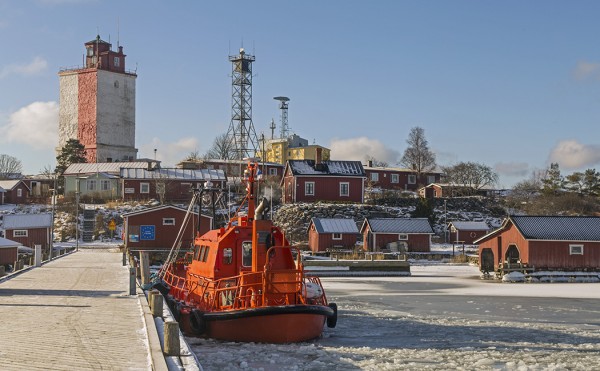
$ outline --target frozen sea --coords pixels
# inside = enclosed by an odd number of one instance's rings
[[[325,328],[323,338],[311,342],[285,345],[222,342],[196,338],[187,338],[205,371],[220,370],[428,370],[600,370],[600,283],[502,283],[498,281],[481,280],[476,267],[464,265],[436,264],[419,265],[413,264],[411,277],[346,277],[322,279],[329,301],[338,303],[339,315],[336,329]]]

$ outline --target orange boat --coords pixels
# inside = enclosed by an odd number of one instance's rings
[[[236,215],[223,227],[196,236],[193,248],[183,258],[169,262],[173,255],[173,250],[159,274],[163,281],[158,285],[184,333],[228,341],[280,343],[300,342],[317,338],[322,335],[324,325],[335,327],[337,320],[337,305],[328,302],[319,278],[305,275],[300,251],[290,245],[279,228],[266,218],[266,198],[255,208],[255,194],[260,174],[257,162],[251,159],[244,173],[247,195]],[[202,195],[202,189],[195,192],[190,208]],[[247,205],[247,213],[243,214],[240,209]]]

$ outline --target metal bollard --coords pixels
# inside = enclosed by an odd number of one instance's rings
[[[136,269],[133,267],[131,267],[130,270],[129,290],[129,295],[135,295],[136,293],[136,277],[135,272],[136,274]]]

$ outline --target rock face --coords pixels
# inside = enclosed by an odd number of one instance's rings
[[[354,220],[360,230],[365,218],[409,218],[417,205],[418,199],[411,198],[399,199],[394,205],[384,205],[324,203],[302,203],[282,205],[274,214],[274,224],[283,229],[291,244],[305,244],[308,239],[308,228],[311,218],[350,218]],[[466,199],[447,199],[445,205],[443,199],[436,199],[434,203],[435,222],[432,226],[436,234],[443,236],[445,223],[452,221],[484,221],[493,229],[497,228],[500,224],[504,215],[503,209],[496,204],[490,201],[471,198]]]

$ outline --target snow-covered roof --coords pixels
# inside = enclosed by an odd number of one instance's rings
[[[373,233],[416,233],[433,234],[434,232],[427,218],[367,218],[363,224],[361,231],[364,229],[367,223]]]
[[[341,175],[346,176],[352,176],[365,177],[366,174],[360,161],[333,161],[335,160],[322,161],[320,164],[316,165],[314,160],[288,160],[288,164],[293,175],[314,175],[337,176]]]
[[[183,213],[187,212],[187,208],[183,208],[178,206],[172,205],[160,205],[158,206],[149,208],[141,210],[132,211],[132,212],[125,213],[121,216],[126,217],[150,213],[158,211],[165,209],[174,209],[178,211],[185,212]],[[203,217],[212,219],[212,216],[211,216],[203,214],[202,213]],[[192,211],[192,214],[197,216],[199,212]]]
[[[78,163],[72,164],[65,170],[64,175],[70,175],[90,173],[97,173],[101,172],[108,173],[119,173],[121,168],[129,168],[148,169],[149,164],[151,168],[156,166],[159,162],[137,161],[133,161],[131,162],[121,162],[99,163]]]
[[[127,179],[170,179],[203,181],[207,180],[218,181],[226,181],[224,170],[219,169],[202,169],[198,170],[184,169],[158,169],[153,171],[149,171],[145,169],[135,168],[122,168],[120,171],[120,177]]]
[[[3,217],[3,229],[19,229],[42,228],[50,228],[52,224],[52,214],[46,213],[42,213],[38,214],[8,214]]]
[[[387,167],[367,166],[363,165],[365,171],[376,171],[395,172],[412,173],[416,173],[416,170],[408,168],[400,167]],[[424,172],[423,174],[440,174],[444,173],[441,170],[437,169],[432,169],[434,170]]]
[[[312,218],[312,222],[315,226],[316,231],[319,233],[354,233],[358,234],[359,231],[353,219],[331,218]]]
[[[483,222],[463,221],[453,221],[448,224],[454,226],[457,230],[468,231],[482,231],[489,230],[490,228],[487,223]]]
[[[575,241],[600,241],[600,217],[572,216],[509,216],[510,219],[525,238],[531,240],[552,240]]]
[[[8,191],[9,190],[11,190],[19,184],[22,180],[18,179],[14,180],[0,180],[0,188],[1,188]]]
[[[22,244],[18,242],[14,241],[4,238],[0,237],[0,248],[13,248],[17,247],[22,246]]]

